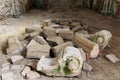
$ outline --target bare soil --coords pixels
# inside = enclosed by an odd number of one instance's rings
[[[120,24],[120,20],[117,19],[117,20],[110,17],[101,15],[93,11],[86,9],[81,9],[78,11],[57,11],[53,13],[45,11],[35,10],[31,10],[30,12],[26,13],[22,16],[19,18],[11,18],[1,21],[0,20],[0,24],[5,24],[18,26],[19,25],[28,27],[35,26],[39,26],[41,21],[44,19],[69,19],[73,18],[80,19],[82,22],[91,26],[91,33],[92,33],[105,29],[111,31],[113,37],[111,41],[111,46],[110,48],[106,48],[104,52],[102,52],[98,58],[89,60],[88,63],[92,65],[93,69],[93,71],[89,72],[82,72],[80,76],[76,77],[67,78],[63,77],[49,77],[42,75],[40,79],[37,80],[120,80],[120,62],[114,64],[107,60],[104,56],[105,55],[109,53],[114,53],[119,59],[120,57]],[[7,60],[7,56],[0,54],[0,65]]]

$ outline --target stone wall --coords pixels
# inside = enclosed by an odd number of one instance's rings
[[[40,8],[45,7],[46,4],[48,8],[63,9],[74,8],[79,7],[77,8],[83,7],[92,9],[104,14],[111,15],[111,14],[113,15],[115,14],[119,16],[120,14],[120,0],[0,0],[0,19],[10,16],[8,17],[17,17],[21,15],[28,10],[34,6],[37,8]],[[45,2],[46,1],[48,2]]]
[[[7,17],[18,17],[19,16],[28,10],[32,4],[32,2],[31,4],[32,0],[0,0],[0,19]]]

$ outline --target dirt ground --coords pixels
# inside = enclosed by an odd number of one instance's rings
[[[19,18],[13,19],[15,18],[11,18],[1,21],[0,20],[0,24],[4,24],[13,25],[18,26],[16,25],[27,26],[38,26],[40,25],[40,21],[44,19],[67,19],[74,18],[79,19],[84,23],[90,25],[92,29],[92,33],[95,32],[105,29],[110,30],[113,35],[113,37],[111,43],[111,47],[106,49],[105,52],[100,54],[101,56],[95,59],[92,59],[87,62],[92,65],[93,69],[93,71],[86,73],[88,72],[82,72],[80,76],[78,77],[64,78],[66,77],[47,77],[43,75],[42,74],[40,79],[37,80],[120,80],[120,62],[114,64],[109,61],[103,57],[105,56],[103,55],[110,53],[114,53],[119,59],[120,57],[120,24],[120,20],[116,20],[110,17],[101,15],[93,11],[86,9],[81,9],[78,11],[57,11],[54,13],[49,12],[45,11],[32,10],[29,12],[25,14]],[[1,65],[4,61],[5,63],[5,59],[2,54],[0,54],[0,63]]]

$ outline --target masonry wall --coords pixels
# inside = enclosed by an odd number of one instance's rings
[[[118,16],[120,13],[120,0],[0,0],[0,19],[7,17],[17,17],[21,15],[25,12],[29,10],[30,9],[34,8],[38,8],[40,9],[44,6],[46,5],[43,5],[47,3],[48,10],[49,9],[53,8],[58,9],[69,9],[78,7],[77,8],[83,7],[92,9],[104,14],[111,15],[117,14]],[[46,1],[48,2],[45,2]]]

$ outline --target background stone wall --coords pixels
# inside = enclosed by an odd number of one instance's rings
[[[21,15],[25,12],[29,10],[30,9],[34,8],[38,8],[40,9],[46,6],[45,5],[49,6],[48,7],[48,9],[53,8],[57,9],[61,9],[76,8],[76,7],[78,8],[83,7],[92,9],[104,14],[110,15],[113,14],[111,15],[115,14],[119,15],[120,13],[120,0],[0,0],[0,19],[7,17],[17,17]],[[45,2],[46,1],[48,2]]]

